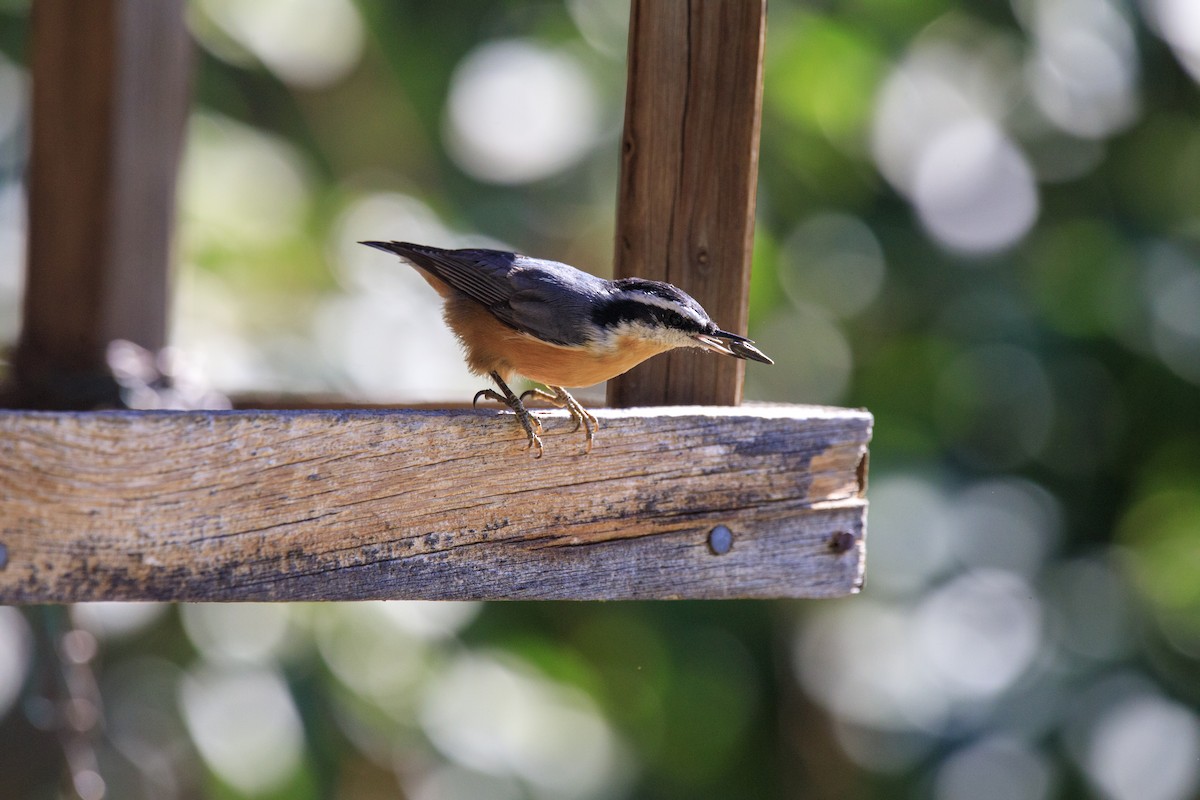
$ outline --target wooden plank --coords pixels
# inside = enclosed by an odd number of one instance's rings
[[[632,0],[629,40],[628,80],[617,219],[615,269],[618,277],[636,276],[672,282],[692,294],[725,329],[745,335],[748,321],[748,292],[756,194],[766,0]],[[651,360],[608,383],[608,405],[615,407],[674,404],[735,405],[741,400],[744,361],[706,358],[695,352],[679,350]]]
[[[543,412],[545,457],[533,460],[510,413],[493,411],[0,412],[0,603],[54,603],[105,599],[204,600],[290,600],[384,598],[463,599],[541,598],[554,599],[832,597],[856,592],[862,581],[865,546],[865,464],[872,419],[866,411],[787,406],[597,411],[602,427],[591,455],[582,455],[582,438],[562,411]]]
[[[184,20],[184,0],[40,0],[32,6],[32,137],[29,176],[29,245],[23,328],[14,359],[15,385],[8,387],[6,403],[28,407],[83,408],[116,401],[116,389],[104,360],[108,341],[124,337],[154,351],[165,345],[170,240],[174,213],[175,182],[189,100],[190,41]]]

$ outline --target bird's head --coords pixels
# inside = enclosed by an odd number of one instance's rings
[[[734,357],[769,364],[775,363],[757,348],[751,339],[719,329],[696,299],[671,284],[636,278],[627,278],[611,282],[612,291],[606,301],[595,308],[595,323],[605,331],[658,342],[666,349],[677,347],[696,347]]]

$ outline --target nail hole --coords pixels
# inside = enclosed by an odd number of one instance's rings
[[[718,525],[709,532],[708,539],[708,545],[711,552],[715,555],[723,555],[727,553],[731,550],[733,542],[733,535],[731,530],[725,525]]]
[[[856,540],[854,535],[847,531],[835,531],[829,539],[828,546],[831,551],[839,554],[847,552],[854,547]]]

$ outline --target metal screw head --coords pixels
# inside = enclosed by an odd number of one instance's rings
[[[709,532],[708,539],[708,545],[711,552],[715,555],[723,555],[727,553],[731,550],[733,542],[733,535],[731,530],[725,525],[717,525]]]

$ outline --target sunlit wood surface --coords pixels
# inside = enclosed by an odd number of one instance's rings
[[[866,454],[873,419],[865,411],[797,406],[599,410],[602,428],[589,456],[564,412],[539,412],[544,424],[545,457],[532,459],[511,413],[488,410],[392,410],[180,412],[0,412],[0,603],[67,602],[97,599],[200,600],[402,598],[450,599],[523,598],[552,599],[830,597],[856,592],[863,576]],[[729,551],[717,555],[709,537],[718,525],[730,531]]]

